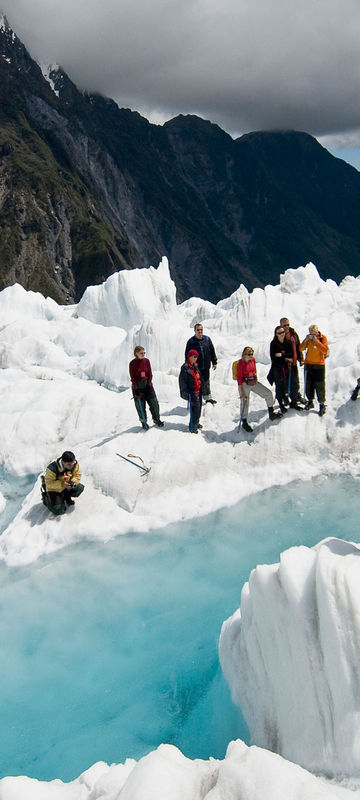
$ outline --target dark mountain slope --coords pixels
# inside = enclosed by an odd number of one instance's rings
[[[180,116],[161,127],[103,97],[81,93],[61,69],[54,69],[47,80],[15,34],[4,22],[0,27],[0,288],[16,281],[67,303],[78,299],[88,284],[97,283],[118,269],[157,264],[163,255],[167,255],[180,300],[194,294],[215,301],[232,292],[242,281],[249,289],[278,281],[281,270],[314,260],[322,276],[340,279],[348,273],[358,273],[360,260],[360,173],[343,162],[334,158],[308,134],[293,132],[257,132],[234,140],[217,126],[193,116]]]

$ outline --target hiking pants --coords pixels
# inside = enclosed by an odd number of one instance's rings
[[[191,393],[189,395],[190,416],[189,429],[191,432],[197,429],[199,422],[201,414],[202,402],[202,397],[201,392],[199,394]]]
[[[298,368],[297,365],[292,365],[290,375],[290,381],[288,377],[288,390],[290,385],[290,392],[289,390],[290,398],[292,403],[296,403],[299,399],[300,393],[300,388]]]
[[[242,407],[242,419],[247,419],[247,417],[249,406],[249,397],[251,391],[264,399],[265,399],[268,409],[274,405],[274,400],[272,392],[266,387],[258,381],[253,385],[249,385],[245,383],[245,382],[241,385],[245,395],[245,400],[242,401],[244,405]],[[240,386],[239,388],[239,396],[240,394]]]
[[[141,397],[136,396],[134,389],[133,391],[133,396],[139,419],[142,424],[147,421],[146,403],[148,404],[153,421],[158,423],[160,416],[159,405],[154,388],[148,385],[143,389],[141,389]]]
[[[66,489],[62,492],[47,492],[49,500],[48,506],[47,506],[50,511],[56,515],[60,515],[65,513],[66,509],[66,501],[70,498],[74,497],[78,497],[84,490],[84,486],[80,483],[73,487],[69,490]]]
[[[317,397],[319,404],[325,404],[325,365],[315,364],[306,364],[305,367],[306,371],[305,388],[306,396],[309,401],[312,401],[316,392]]]
[[[210,377],[210,368],[204,368],[199,370],[204,383],[203,392],[203,398],[205,401],[211,398]]]

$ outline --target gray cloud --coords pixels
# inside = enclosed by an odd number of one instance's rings
[[[290,128],[305,130],[317,136],[352,136],[352,142],[360,136],[360,3],[356,0],[305,0],[301,3],[292,3],[287,0],[102,0],[31,0],[0,0],[1,5],[12,26],[36,59],[60,63],[80,88],[97,91],[114,98],[120,105],[138,110],[154,121],[163,121],[178,113],[195,113],[210,119],[235,134],[257,129]]]

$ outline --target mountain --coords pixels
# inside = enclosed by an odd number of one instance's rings
[[[0,289],[16,281],[28,289],[38,290],[62,303],[77,301],[88,284],[97,284],[117,270],[157,264],[164,254],[168,257],[179,300],[195,295],[215,301],[233,292],[242,281],[249,289],[274,282],[285,268],[315,262],[322,277],[340,279],[350,273],[358,274],[360,258],[360,175],[356,169],[329,154],[313,137],[299,131],[255,132],[234,140],[216,125],[195,116],[179,116],[162,126],[152,125],[137,113],[119,107],[110,99],[80,91],[59,66],[43,72],[5,20],[0,15]]]

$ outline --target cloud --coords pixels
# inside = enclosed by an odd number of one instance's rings
[[[12,26],[36,59],[60,63],[80,88],[97,91],[114,98],[119,104],[140,111],[153,120],[162,121],[178,113],[195,113],[210,119],[235,134],[257,129],[290,128],[307,131],[317,136],[350,134],[360,129],[360,5],[357,0],[305,0],[301,3],[292,3],[287,0],[101,0],[16,0],[0,0],[1,5]]]

